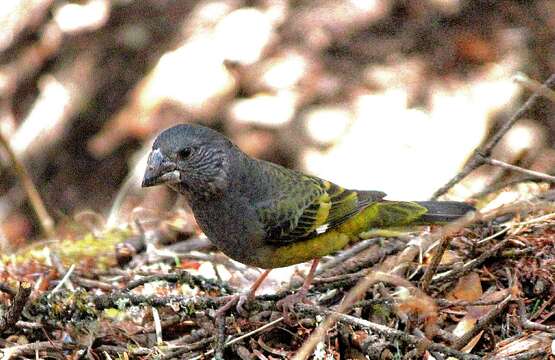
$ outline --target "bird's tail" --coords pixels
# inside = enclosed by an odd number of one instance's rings
[[[364,218],[368,220],[365,225],[369,228],[377,228],[398,227],[414,225],[443,224],[456,220],[471,211],[475,211],[475,208],[465,203],[452,201],[424,201],[418,202],[396,201],[386,201],[388,200],[375,203],[366,210],[369,215]]]
[[[380,229],[409,227],[416,225],[443,224],[457,219],[463,216],[470,211],[475,211],[474,207],[461,202],[445,201],[425,201],[419,202],[382,200],[373,203],[363,210],[360,214],[344,224],[340,226],[341,231],[347,233],[358,233],[372,229]]]
[[[466,203],[453,201],[421,201],[415,203],[427,209],[427,212],[417,219],[417,223],[426,224],[438,224],[450,222],[458,219],[468,213],[468,212],[475,211],[474,207]]]

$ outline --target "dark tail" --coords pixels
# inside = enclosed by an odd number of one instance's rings
[[[456,220],[469,212],[477,210],[472,206],[462,202],[450,201],[422,201],[416,203],[426,208],[428,212],[421,216],[417,221],[418,223],[429,224],[450,222]]]

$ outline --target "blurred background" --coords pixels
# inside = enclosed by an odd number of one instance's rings
[[[1,0],[0,5],[0,129],[24,163],[59,228],[75,226],[75,216],[86,212],[115,224],[130,222],[137,207],[160,211],[172,208],[176,198],[164,189],[139,189],[145,157],[154,136],[163,129],[180,122],[197,122],[221,130],[249,154],[324,177],[348,188],[384,190],[391,199],[417,200],[427,198],[458,171],[475,148],[521,105],[530,93],[513,80],[519,71],[542,83],[555,69],[555,2],[551,0],[521,1],[438,0],[414,1],[389,0],[259,1],[98,0],[82,1],[44,0]],[[555,164],[553,106],[547,102],[528,119],[519,120],[497,148],[493,157],[539,171],[551,172]],[[0,153],[3,164],[0,176],[0,230],[3,250],[40,235],[36,220],[3,149]],[[484,166],[445,196],[451,199],[466,199],[510,174]]]

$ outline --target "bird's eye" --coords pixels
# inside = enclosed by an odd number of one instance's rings
[[[185,159],[189,157],[190,156],[192,152],[192,148],[190,147],[186,147],[180,150],[179,150],[178,154],[181,159]]]

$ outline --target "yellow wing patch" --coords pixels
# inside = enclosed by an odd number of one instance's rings
[[[316,214],[314,223],[308,232],[311,233],[315,231],[320,233],[324,231],[320,229],[328,223],[328,219],[330,214],[330,210],[332,205],[329,194],[326,192],[320,196],[319,201],[319,206],[318,210]]]

